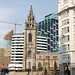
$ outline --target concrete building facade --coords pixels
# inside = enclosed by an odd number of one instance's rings
[[[74,60],[75,54],[75,0],[59,0],[58,7],[59,22],[59,63],[60,69],[59,67],[60,73],[60,75],[65,75],[66,73],[66,68],[70,70],[71,71],[68,71],[70,75],[75,75],[75,58]]]
[[[11,54],[10,50],[11,52],[10,48],[11,48],[10,46],[7,50],[6,52],[3,48],[0,48],[0,73],[2,70],[3,69],[5,68],[8,69],[8,64],[12,63],[11,62]]]

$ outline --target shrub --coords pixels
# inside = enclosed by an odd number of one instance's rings
[[[41,70],[42,72],[43,67],[41,66],[38,68],[40,72]]]
[[[30,69],[25,69],[25,71],[29,71],[28,72],[32,70]]]
[[[36,66],[33,66],[32,69],[35,70],[36,70]]]

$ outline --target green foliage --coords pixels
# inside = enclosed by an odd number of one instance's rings
[[[42,72],[43,67],[41,66],[38,68],[40,72],[41,70]]]
[[[29,71],[28,72],[32,70],[30,69],[25,69],[25,71]]]
[[[36,70],[36,66],[33,66],[32,69],[35,70]]]

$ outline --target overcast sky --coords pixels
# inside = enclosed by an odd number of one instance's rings
[[[15,22],[19,24],[22,24],[22,26],[17,26],[17,33],[21,33],[24,29],[25,25],[24,22],[25,24],[25,19],[27,19],[27,15],[29,14],[30,6],[31,2],[32,3],[33,11],[35,15],[36,21],[36,22],[40,22],[40,21],[44,20],[44,16],[52,12],[57,13],[58,11],[58,0],[0,0],[0,21],[2,21],[14,23]],[[3,48],[4,46],[4,40],[3,39],[5,34],[11,29],[15,30],[15,26],[13,24],[9,24],[0,22],[0,48]]]

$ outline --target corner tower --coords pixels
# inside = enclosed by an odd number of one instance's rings
[[[33,13],[32,4],[30,10],[28,17],[27,16],[27,21],[25,21],[25,25],[24,36],[24,47],[23,60],[23,69],[26,70],[24,69],[29,69],[32,67],[30,66],[35,66],[36,64],[35,60],[36,62],[36,24],[35,17]]]

